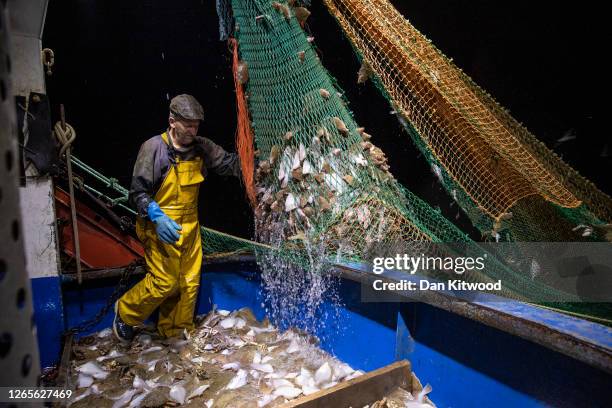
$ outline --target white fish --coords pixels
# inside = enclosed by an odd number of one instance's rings
[[[188,400],[196,397],[201,395],[204,391],[210,387],[210,385],[208,384],[204,384],[199,386],[192,391],[187,398]]]
[[[231,345],[235,347],[240,348],[247,344],[246,343],[241,339],[231,339]]]
[[[336,381],[333,381],[329,383],[324,385],[323,388],[325,389],[330,388],[338,384]]]
[[[139,395],[133,399],[130,403],[128,407],[140,407],[142,402],[150,392],[150,390],[145,390]]]
[[[138,337],[138,342],[144,346],[148,346],[152,343],[152,339],[150,335],[142,334]]]
[[[294,353],[300,350],[300,346],[298,342],[294,339],[292,339],[290,344],[287,349],[286,352],[290,354]]]
[[[319,388],[315,387],[316,386],[305,385],[303,386],[302,387],[302,391],[304,395],[309,395],[319,391]]]
[[[228,369],[235,370],[239,370],[241,366],[239,362],[231,362],[233,363],[228,363],[223,365],[222,368],[224,370],[230,370]]]
[[[273,327],[269,326],[270,327],[261,328],[253,326],[251,326],[251,330],[252,330],[257,334],[271,332],[273,332],[277,330]],[[270,346],[268,349],[271,350]]]
[[[112,333],[112,329],[110,328],[106,328],[98,333],[97,336],[99,338],[104,338],[110,336]]]
[[[161,346],[153,346],[141,352],[140,355],[147,354],[152,352],[159,351],[163,349]]]
[[[156,365],[159,360],[160,362],[160,359],[154,359],[156,360],[152,360],[148,362],[147,363],[147,370],[150,371],[154,371]]]
[[[272,356],[266,356],[261,359],[261,363],[264,364],[274,359],[273,358]]]
[[[169,395],[171,399],[175,401],[180,404],[184,404],[186,397],[186,392],[185,388],[181,385],[173,385],[170,389]]]
[[[242,369],[240,369],[236,375],[237,376],[233,377],[226,387],[228,389],[236,389],[246,385],[247,381],[247,371]]]
[[[273,367],[269,364],[251,364],[251,367],[256,370],[268,373],[273,373],[274,371]]]
[[[289,212],[297,208],[299,203],[298,202],[298,201],[292,193],[289,193],[285,201],[285,212]]]
[[[211,408],[213,406],[214,400],[215,399],[209,399],[205,404],[207,408]]]
[[[435,165],[437,164],[432,164],[431,167],[434,174],[435,174],[441,184],[442,183],[444,182],[443,177],[442,171],[439,166]]]
[[[367,161],[361,153],[357,153],[359,154],[352,155],[351,158],[354,163],[360,166],[365,167],[366,167],[368,163]]]
[[[236,318],[232,317],[229,317],[224,319],[219,322],[219,326],[220,326],[225,329],[229,329],[234,327],[236,323]]]
[[[77,388],[86,388],[90,387],[93,383],[94,380],[93,377],[82,373],[79,373],[77,383]]]
[[[297,150],[294,155],[292,162],[291,170],[294,170],[300,167],[301,163],[301,157],[300,152],[301,151]]]
[[[313,172],[313,168],[311,164],[308,160],[304,160],[302,167],[302,173],[303,175],[312,174]]]
[[[304,161],[306,157],[306,150],[303,144],[300,142],[298,150],[299,157],[300,161]]]
[[[291,386],[286,386],[288,387],[283,387],[276,389],[273,393],[273,395],[277,396],[281,396],[288,399],[292,399],[296,397],[301,394],[302,394],[302,389]]]
[[[96,363],[92,361],[90,361],[76,368],[77,371],[88,375],[93,377],[97,379],[104,379],[110,374]]]
[[[73,404],[86,397],[93,393],[91,388],[88,388],[86,391],[79,395],[74,397],[71,401],[70,399],[70,404]]]
[[[310,385],[314,386],[314,380],[310,371],[304,368],[301,368],[301,371],[299,375],[295,379],[296,384],[302,386],[306,385]]]
[[[119,352],[116,350],[112,350],[110,353],[104,356],[101,356],[96,359],[99,362],[105,361],[106,360],[124,356],[124,354]]]
[[[428,383],[417,395],[415,400],[404,400],[405,407],[410,408],[430,408],[433,406],[429,404],[424,402],[423,402],[426,394],[430,393],[432,390],[432,388]]]
[[[364,372],[360,370],[357,370],[350,375],[345,378],[344,381],[347,381],[358,377],[364,374]]]
[[[230,311],[221,309],[216,311],[218,312],[217,313],[222,316],[225,317],[229,315],[230,313]]]
[[[333,367],[333,378],[331,378],[335,381],[342,379],[348,376],[354,372],[354,371],[348,364],[344,363],[339,363],[341,364],[335,364]]]
[[[132,386],[133,388],[138,389],[144,389],[146,386],[146,382],[141,378],[137,375],[136,375],[133,381]]]
[[[576,139],[576,135],[574,129],[570,129],[564,133],[562,137],[557,140],[557,143],[562,143]]]
[[[283,378],[284,379],[274,379],[272,380],[272,384],[273,388],[289,387],[293,387],[294,385],[292,382]]]
[[[295,372],[291,372],[293,373],[289,373],[283,377],[289,379],[293,379],[297,377],[298,377],[299,373]]]
[[[259,352],[255,352],[252,363],[256,364],[260,364],[262,362],[262,358],[260,353]]]
[[[223,355],[231,355],[233,352],[232,351],[228,349],[224,349],[221,353]]]
[[[214,347],[213,348],[212,344],[207,344],[204,346],[204,350],[212,350]]]
[[[122,395],[116,398],[110,398],[114,400],[116,400],[115,401],[112,407],[115,408],[119,408],[125,406],[139,390],[131,389],[130,390],[126,390]]]

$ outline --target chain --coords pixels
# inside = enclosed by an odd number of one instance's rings
[[[101,322],[111,308],[121,295],[122,295],[126,288],[131,275],[137,267],[142,265],[143,263],[142,259],[138,259],[129,264],[124,270],[122,275],[116,287],[104,306],[102,307],[94,317],[74,327],[67,330],[65,334],[75,334],[90,330],[91,329]]]

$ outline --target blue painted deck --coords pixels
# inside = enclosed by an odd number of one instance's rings
[[[345,307],[340,311],[340,321],[323,321],[321,326],[325,332],[317,333],[323,340],[321,346],[355,368],[372,370],[403,358],[410,360],[414,371],[423,384],[430,383],[434,390],[430,398],[440,407],[454,407],[497,406],[502,407],[569,406],[612,407],[612,375],[534,343],[480,323],[423,303],[362,303],[359,283],[342,279],[339,295]],[[205,266],[197,309],[199,313],[207,313],[215,303],[219,308],[231,310],[243,307],[250,307],[258,319],[263,318],[262,297],[258,275],[251,264],[218,264]],[[65,325],[71,327],[90,317],[98,311],[112,291],[114,280],[85,283],[80,291],[73,286],[65,286],[63,296]],[[48,282],[41,284],[33,283],[42,360],[47,363],[58,361],[57,311],[50,307],[40,308],[41,299],[45,298],[46,289],[58,286]],[[110,326],[113,317],[110,313],[94,331]],[[338,324],[343,328],[338,335],[333,327],[333,336],[326,329]]]

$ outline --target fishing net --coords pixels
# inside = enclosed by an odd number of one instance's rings
[[[259,159],[254,181],[256,230],[257,239],[266,245],[266,250],[258,251],[260,264],[275,265],[265,256],[285,260],[295,267],[311,267],[320,257],[338,263],[355,261],[366,262],[385,250],[392,253],[443,251],[429,243],[462,243],[469,247],[473,242],[447,219],[398,183],[390,172],[384,154],[374,143],[375,139],[359,126],[350,111],[342,89],[321,63],[310,39],[300,27],[307,12],[297,5],[259,0],[233,0],[232,5],[236,23],[235,34],[240,57],[234,61],[239,110],[239,115],[249,115],[248,120],[239,117],[238,146],[248,146],[244,139],[252,136],[258,152],[250,153],[249,149],[239,148],[242,162],[253,162],[252,153]],[[504,296],[522,299],[528,298],[567,299],[571,297],[508,267],[502,262],[490,260],[484,273],[467,273],[461,277],[467,281],[504,281]],[[426,271],[429,276],[443,277],[443,271]],[[558,194],[565,204],[570,203],[570,194]],[[454,148],[465,147],[470,155],[473,149],[466,143]],[[248,112],[240,108],[243,102],[248,106]],[[502,204],[496,211],[508,211]],[[557,186],[552,179],[551,186]]]
[[[610,239],[612,234],[609,223],[612,219],[612,199],[566,164],[518,122],[405,19],[387,0],[325,0],[325,4],[343,29],[363,63],[362,71],[370,75],[379,89],[392,105],[412,139],[428,160],[444,187],[459,204],[484,236],[506,241],[573,241]]]

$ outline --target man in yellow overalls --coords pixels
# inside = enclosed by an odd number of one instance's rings
[[[206,178],[208,168],[219,174],[240,176],[239,161],[236,154],[228,153],[209,139],[197,135],[199,125],[203,117],[203,108],[193,96],[184,94],[172,98],[170,105],[169,127],[167,131],[146,141],[141,147],[135,164],[130,192],[130,202],[138,209],[139,215],[136,227],[137,235],[144,245],[147,274],[142,280],[122,296],[116,303],[113,330],[118,339],[124,342],[130,342],[134,335],[134,326],[140,325],[159,307],[158,331],[162,336],[171,337],[182,335],[184,331],[193,328],[194,310],[198,292],[202,259],[200,230],[198,218],[198,201],[199,185]]]

